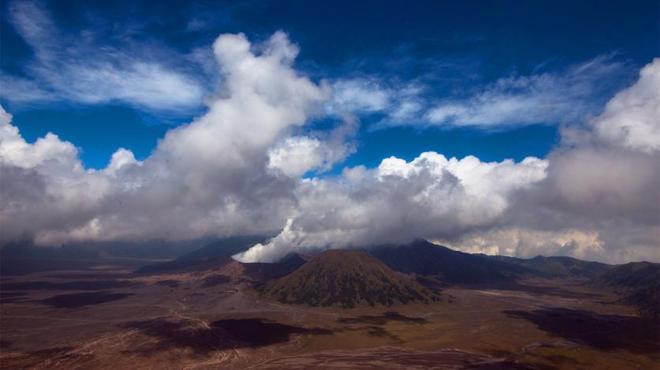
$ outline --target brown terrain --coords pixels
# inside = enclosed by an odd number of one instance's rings
[[[336,305],[346,308],[351,308],[362,304],[373,305],[391,305],[395,303],[428,302],[437,298],[434,293],[406,275],[395,272],[382,262],[363,251],[347,250],[330,250],[316,256],[295,271],[287,275],[266,284],[263,290],[265,296],[272,298],[284,303],[303,304],[314,306],[329,306]]]
[[[392,271],[394,259],[381,262],[363,252],[332,252],[308,261],[294,254],[277,264],[243,264],[224,257],[205,258],[203,268],[193,263],[184,266],[149,268],[150,272],[135,272],[133,265],[118,263],[66,270],[46,271],[1,277],[0,369],[281,369],[334,368],[380,369],[658,369],[660,361],[660,327],[656,316],[640,315],[640,308],[631,305],[629,296],[616,289],[593,283],[582,274],[528,274],[528,270],[516,270],[516,280],[508,281],[500,263],[479,267],[479,271],[496,271],[503,280],[489,285],[477,274],[471,284],[445,281],[453,277],[464,281],[464,269],[457,275],[433,265],[425,275]],[[393,299],[381,300],[369,289],[351,285],[363,279],[379,285],[377,290],[392,289]],[[343,291],[334,290],[334,286],[343,286]],[[569,261],[572,269],[579,262]],[[316,275],[320,281],[309,283]]]

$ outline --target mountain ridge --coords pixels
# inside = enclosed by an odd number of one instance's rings
[[[641,315],[658,318],[660,315],[660,264],[643,261],[641,262],[633,262],[615,266],[606,272],[595,278],[592,281],[594,285],[614,289],[622,295],[621,302],[635,306]]]

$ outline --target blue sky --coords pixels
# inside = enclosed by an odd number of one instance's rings
[[[146,158],[167,129],[188,122],[205,111],[204,101],[222,86],[209,49],[219,33],[242,32],[255,43],[282,29],[301,50],[294,67],[315,81],[350,82],[370,98],[382,93],[382,100],[352,108],[360,121],[356,152],[335,168],[363,164],[372,167],[391,154],[408,160],[429,149],[458,158],[471,154],[488,161],[546,155],[558,141],[558,129],[566,120],[577,121],[598,113],[615,92],[634,81],[638,70],[658,54],[659,36],[648,29],[657,29],[658,3],[654,1],[450,2],[306,2],[302,1],[252,2],[175,2],[167,1],[103,2],[69,1],[23,3],[9,0],[2,3],[1,64],[3,86],[0,103],[14,115],[14,123],[29,142],[50,131],[80,147],[85,166],[103,168],[119,146],[132,150],[138,159]],[[105,86],[86,81],[70,82],[68,74],[108,73],[119,82]],[[129,65],[158,61],[161,71],[140,71],[123,79]],[[140,84],[144,91],[116,93],[102,90],[136,90],[132,83]],[[30,23],[39,23],[45,36],[31,31]],[[408,113],[399,111],[407,103]]]

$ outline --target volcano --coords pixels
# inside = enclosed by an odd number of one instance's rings
[[[408,277],[392,270],[382,262],[363,251],[353,250],[328,250],[314,257],[295,271],[266,285],[262,291],[264,295],[284,303],[303,304],[314,306],[340,306],[346,308],[354,307],[360,305],[390,305],[398,303],[427,302],[439,299],[437,294],[421,285]]]

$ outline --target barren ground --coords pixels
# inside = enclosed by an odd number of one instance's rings
[[[633,308],[615,303],[616,295],[592,291],[579,282],[563,281],[528,281],[525,287],[510,289],[453,287],[443,291],[443,299],[437,303],[373,308],[314,308],[286,305],[261,299],[248,283],[224,271],[199,274],[135,275],[117,265],[90,270],[50,272],[3,278],[0,294],[1,305],[0,368],[70,369],[107,368],[181,369],[232,368],[345,368],[528,369],[660,369],[659,322],[640,318]]]

